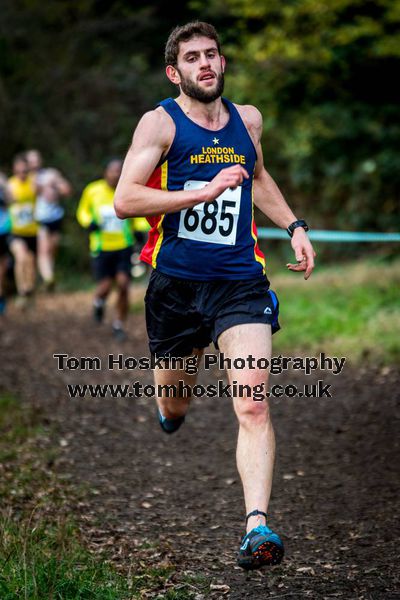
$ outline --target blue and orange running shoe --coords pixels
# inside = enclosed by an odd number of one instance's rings
[[[167,434],[171,434],[178,430],[185,420],[185,415],[183,416],[172,419],[169,419],[162,415],[161,411],[158,408],[157,411],[158,417],[161,429]]]
[[[252,570],[257,569],[263,566],[268,566],[277,565],[281,562],[284,555],[284,546],[279,536],[275,533],[266,525],[260,525],[252,530],[243,537],[239,551],[237,560],[239,566],[246,570]],[[266,513],[256,510],[248,514],[246,518],[246,524],[249,517],[260,514],[267,518]]]

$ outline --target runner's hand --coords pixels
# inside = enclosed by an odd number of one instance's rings
[[[243,183],[243,179],[249,179],[249,173],[241,165],[235,165],[230,167],[222,169],[202,191],[202,201],[207,202],[211,202],[229,188],[234,189]]]
[[[305,271],[304,279],[308,280],[314,268],[314,258],[316,254],[306,233],[303,228],[299,227],[294,230],[293,236],[291,240],[291,244],[294,251],[297,262],[297,264],[293,264],[289,263],[286,265],[289,270],[294,271]]]

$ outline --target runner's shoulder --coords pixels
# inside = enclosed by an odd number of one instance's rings
[[[36,179],[36,185],[43,186],[51,184],[56,181],[61,177],[61,173],[56,168],[50,167],[46,167],[48,168],[43,169],[37,174]]]
[[[263,118],[261,113],[255,106],[251,105],[242,105],[234,104],[239,113],[247,128],[252,132],[258,137],[262,136],[261,135],[263,123]]]
[[[19,181],[16,176],[10,176],[7,181],[7,183],[11,198],[11,201],[15,201],[18,199],[14,196],[18,193],[18,189],[20,185]]]
[[[172,142],[175,134],[175,125],[173,120],[169,114],[161,107],[157,107],[156,109],[146,112],[140,120],[136,132],[138,134],[145,135],[148,143],[150,143],[154,140],[158,144],[163,146],[168,145]]]
[[[84,190],[86,193],[90,193],[102,190],[106,187],[106,181],[103,179],[99,179],[91,182],[87,184]]]

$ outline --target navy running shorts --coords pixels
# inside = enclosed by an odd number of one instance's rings
[[[203,282],[178,279],[153,270],[145,297],[147,331],[149,339],[150,352],[160,357],[184,357],[192,354],[193,349],[207,347],[212,340],[218,349],[217,341],[220,334],[231,327],[239,324],[260,323],[270,324],[273,334],[281,328],[278,321],[279,303],[276,295],[269,287],[269,282],[266,278],[236,281],[224,280]]]
[[[59,233],[62,231],[64,218],[62,216],[62,218],[52,221],[47,222],[41,221],[39,223],[40,227],[44,229],[49,233]]]
[[[114,278],[117,273],[124,273],[130,277],[131,275],[132,264],[131,262],[132,248],[128,247],[120,250],[110,251],[102,251],[97,255],[92,258],[92,264],[94,276],[97,281],[108,278]]]
[[[0,234],[0,257],[7,255],[8,251],[8,234]]]
[[[23,241],[29,251],[36,255],[37,253],[37,237],[35,236],[24,236],[16,234],[11,234],[9,237],[9,244],[10,244],[15,240],[19,240]]]

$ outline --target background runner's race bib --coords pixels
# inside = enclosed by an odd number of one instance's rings
[[[14,222],[17,227],[24,227],[30,225],[34,222],[34,211],[32,203],[20,203],[11,205],[11,210]]]
[[[191,208],[188,208],[181,211],[178,234],[178,237],[218,244],[230,245],[234,245],[236,241],[237,227],[240,209],[241,195],[241,186],[233,190],[229,188],[211,202],[207,203],[201,203]],[[193,190],[200,189],[206,186],[209,182],[190,180],[184,184],[184,190]]]
[[[109,206],[102,206],[100,209],[101,223],[101,227],[102,231],[109,233],[118,233],[122,231],[123,225],[123,221],[118,218],[113,207]]]

